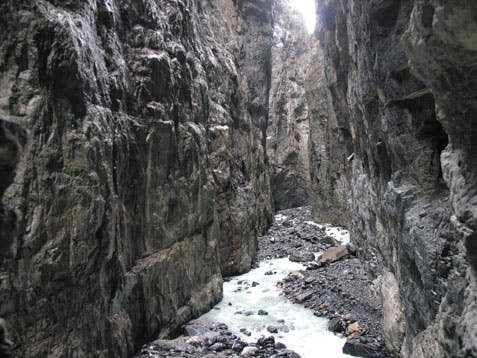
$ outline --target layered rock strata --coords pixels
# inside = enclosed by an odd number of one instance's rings
[[[309,126],[308,116],[309,112],[309,104],[305,95],[305,81],[310,62],[313,58],[312,45],[315,40],[313,36],[308,34],[300,14],[285,0],[274,1],[273,10],[274,19],[272,55],[272,74],[271,79],[269,123],[267,133],[267,150],[270,163],[270,174],[272,195],[275,209],[279,210],[301,206],[309,202],[309,192],[310,176],[308,152]]]
[[[368,263],[368,273],[380,283],[384,309],[383,327],[387,348],[397,356],[410,357],[471,357],[477,355],[477,338],[474,327],[477,323],[476,236],[477,192],[475,144],[476,118],[476,57],[477,6],[468,1],[414,0],[338,1],[318,0],[318,37],[323,55],[324,71],[316,90],[326,95],[328,112],[324,127],[329,132],[344,127],[342,136],[330,136],[323,149],[329,153],[345,139],[346,153],[340,154],[340,162],[324,162],[330,175],[318,179],[324,183],[323,190],[333,194],[327,197],[319,194],[315,209],[319,219],[323,209],[332,206],[335,201],[346,204],[346,214],[360,257]],[[337,176],[344,179],[339,189],[328,190],[329,185]],[[322,188],[315,178],[315,188]]]
[[[222,274],[247,271],[256,250],[256,232],[263,232],[272,219],[265,151],[272,30],[271,1],[193,0],[141,1],[7,1],[0,3],[0,170],[2,177],[0,185],[1,213],[0,315],[9,322],[17,356],[26,357],[126,357],[144,341],[173,333],[178,326],[207,309],[221,297]]]

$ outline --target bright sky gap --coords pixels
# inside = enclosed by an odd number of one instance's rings
[[[290,4],[296,8],[303,15],[305,23],[309,33],[313,33],[314,31],[316,18],[315,9],[315,0],[289,0]]]

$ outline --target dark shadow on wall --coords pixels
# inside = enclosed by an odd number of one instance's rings
[[[4,120],[0,120],[0,259],[8,255],[13,238],[13,234],[16,223],[16,218],[15,213],[3,205],[3,196],[8,187],[13,183],[17,166],[22,156],[23,149],[27,141],[27,131],[20,125]]]
[[[308,193],[306,189],[306,184],[303,178],[292,173],[282,172],[277,175],[271,177],[271,183],[274,207],[276,211],[281,210],[308,205],[309,203]]]
[[[300,169],[305,167],[305,163],[300,163],[301,158],[296,151],[288,154],[284,162],[279,165],[271,165],[270,185],[272,193],[273,204],[276,211],[307,205],[310,203],[309,196],[308,184],[306,180],[306,174],[301,172]]]

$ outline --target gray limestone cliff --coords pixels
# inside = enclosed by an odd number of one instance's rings
[[[126,357],[144,341],[173,333],[179,325],[211,307],[221,296],[222,276],[248,270],[255,253],[257,233],[263,232],[272,220],[268,172],[265,162],[265,148],[272,34],[271,1],[227,0],[149,0],[3,1],[0,5],[0,258],[0,316],[8,320],[17,357]]]
[[[308,34],[300,14],[288,4],[287,0],[276,0],[273,5],[274,25],[273,30],[272,63],[269,122],[267,133],[267,152],[270,163],[270,177],[274,208],[278,210],[305,205],[309,203],[309,194],[310,176],[308,152],[309,132],[308,110],[309,106],[305,92],[305,82],[310,62],[313,57],[312,46],[314,39],[313,35]]]
[[[368,272],[380,289],[384,307],[383,329],[387,347],[393,355],[405,357],[477,357],[477,236],[477,156],[475,136],[477,128],[477,75],[477,5],[470,1],[412,0],[317,0],[318,27],[316,33],[321,46],[315,62],[324,65],[315,67],[314,80],[308,83],[308,95],[322,100],[311,109],[321,113],[321,120],[311,122],[311,142],[322,147],[311,152],[312,171],[323,175],[312,175],[314,213],[317,218],[330,217],[326,210],[338,204],[345,210],[337,219],[348,224],[360,256],[367,264]],[[312,133],[320,133],[317,140]]]
[[[313,61],[311,61],[305,85],[305,92],[309,108],[309,155],[310,177],[310,203],[312,204],[314,217],[317,222],[330,223],[346,226],[348,225],[348,214],[351,167],[350,162],[353,157],[353,148],[351,138],[348,109],[344,100],[345,96],[340,85],[344,79],[337,77],[341,69],[328,65],[329,57],[325,59],[323,49],[315,43],[311,50]],[[334,54],[327,54],[336,60],[342,57],[341,49],[333,48]]]

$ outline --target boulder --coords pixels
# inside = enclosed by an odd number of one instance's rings
[[[315,257],[313,253],[308,251],[300,250],[295,250],[290,254],[289,259],[290,261],[295,262],[302,262],[313,261]]]
[[[295,300],[300,303],[304,303],[303,302],[308,300],[313,296],[313,292],[309,292],[311,291],[307,292],[306,292],[295,295]]]
[[[324,251],[322,255],[316,261],[319,267],[325,266],[326,265],[346,258],[349,257],[349,253],[348,248],[344,245],[339,245],[341,246],[332,247]]]
[[[269,325],[271,326],[267,326],[267,331],[271,333],[278,333],[278,328],[275,326]]]
[[[256,347],[246,346],[248,347],[243,348],[243,349],[240,355],[243,357],[255,357],[258,350]]]
[[[335,333],[343,333],[344,331],[344,326],[342,320],[338,317],[331,319],[328,324],[328,330]]]
[[[353,356],[365,358],[382,358],[383,356],[382,350],[380,346],[376,344],[368,344],[362,343],[358,340],[351,340],[346,342],[343,348],[343,353]]]
[[[280,350],[279,353],[273,355],[269,357],[272,358],[279,358],[283,357],[292,358],[300,358],[300,355],[295,352],[291,350],[283,349],[285,350]]]
[[[228,348],[227,347],[226,344],[219,342],[217,342],[210,346],[209,349],[213,351],[219,352],[224,350]]]
[[[355,322],[353,323],[349,325],[348,324],[347,331],[350,335],[351,334],[359,331],[359,326],[358,322]]]
[[[243,348],[246,347],[246,343],[240,340],[236,340],[233,344],[231,349],[237,352],[242,352]]]
[[[183,326],[184,335],[189,336],[197,336],[206,334],[212,331],[213,328],[211,323],[204,321],[194,320],[196,321],[191,321],[190,323]]]
[[[275,343],[275,338],[272,336],[265,337],[263,336],[257,340],[257,346],[262,347],[274,347]],[[270,326],[268,327],[272,327],[274,326]]]
[[[298,271],[295,271],[290,273],[282,280],[285,282],[293,282],[304,278],[304,274]]]

